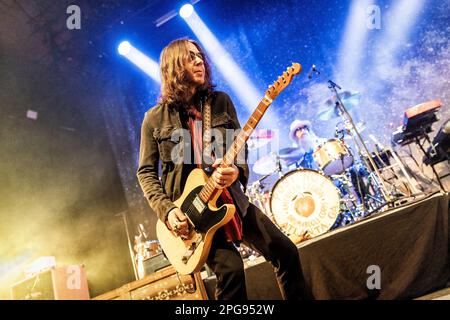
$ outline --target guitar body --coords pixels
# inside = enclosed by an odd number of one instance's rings
[[[191,227],[190,233],[187,239],[183,239],[167,228],[165,223],[158,219],[156,226],[157,237],[166,256],[176,270],[181,274],[188,274],[200,271],[206,261],[210,250],[213,237],[216,231],[230,221],[234,215],[235,211],[235,205],[226,204],[217,209],[216,203],[221,191],[217,191],[207,204],[199,203],[198,194],[205,184],[207,183],[208,177],[201,169],[194,169],[190,174],[187,179],[183,194],[174,203],[189,219]]]

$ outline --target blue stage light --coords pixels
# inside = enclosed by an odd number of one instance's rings
[[[124,56],[128,54],[130,52],[131,48],[131,44],[127,41],[122,41],[118,47],[118,50],[119,54]]]
[[[190,4],[186,4],[182,6],[179,11],[180,16],[185,19],[190,17],[192,14],[194,10],[193,6]]]
[[[130,43],[128,41],[124,41],[119,45],[118,50],[119,54],[123,56],[138,67],[158,83],[162,82],[161,81],[159,71],[159,63],[146,55],[136,48]]]

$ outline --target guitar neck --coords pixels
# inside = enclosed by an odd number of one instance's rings
[[[244,146],[247,141],[262,118],[268,108],[272,102],[272,100],[266,96],[260,101],[257,107],[239,133],[235,139],[232,145],[226,153],[221,163],[220,167],[227,167],[231,166],[234,162],[237,156]],[[214,187],[214,183],[211,176],[200,192],[199,195],[201,199],[206,204],[211,198],[218,190]]]
[[[264,97],[259,104],[235,139],[231,147],[225,155],[220,166],[221,167],[227,167],[231,166],[258,124],[268,108],[281,91],[291,82],[293,76],[299,73],[302,69],[301,65],[297,63],[293,63],[292,66],[287,69],[269,88],[265,93]],[[206,204],[218,190],[214,186],[211,176],[202,189],[199,194],[201,200]]]

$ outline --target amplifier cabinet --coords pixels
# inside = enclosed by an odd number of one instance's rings
[[[207,295],[203,281],[199,272],[193,275],[181,275],[177,276],[175,269],[170,266],[159,271],[149,275],[144,278],[127,284],[119,288],[94,298],[94,300],[207,300]]]
[[[54,267],[41,272],[29,278],[23,280],[12,285],[10,291],[12,300],[90,300],[88,285],[85,268],[81,265],[72,265],[66,266]]]

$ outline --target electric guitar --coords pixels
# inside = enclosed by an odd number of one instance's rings
[[[156,227],[158,240],[166,256],[178,273],[187,274],[198,272],[204,265],[210,250],[213,237],[216,231],[232,219],[236,210],[234,205],[224,204],[218,209],[216,203],[222,191],[214,187],[214,182],[205,174],[203,170],[198,168],[191,171],[188,177],[182,195],[174,203],[188,217],[189,235],[182,238],[167,227],[165,223],[158,219]],[[241,150],[266,111],[273,101],[280,93],[285,88],[291,83],[293,76],[301,72],[302,66],[294,62],[269,88],[253,113],[234,141],[222,160],[221,167],[227,167],[232,165]]]

